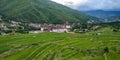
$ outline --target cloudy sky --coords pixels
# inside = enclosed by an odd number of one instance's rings
[[[97,9],[102,10],[120,10],[120,0],[51,0],[60,4],[62,4],[71,8],[82,11],[83,10],[99,10]]]

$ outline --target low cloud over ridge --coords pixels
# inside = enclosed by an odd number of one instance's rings
[[[97,9],[102,10],[120,10],[120,5],[119,7],[120,1],[120,0],[51,0],[53,1],[64,5],[77,10],[99,10]]]

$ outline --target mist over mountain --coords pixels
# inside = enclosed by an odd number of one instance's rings
[[[85,13],[92,16],[99,18],[104,18],[102,19],[107,18],[114,16],[120,16],[120,11],[116,11],[112,10],[114,11],[110,11],[98,10],[92,10],[88,11],[84,11],[84,13]]]
[[[62,4],[71,8],[74,9],[81,11],[85,11],[94,10],[99,10],[112,11],[110,10],[115,11],[120,11],[120,5],[119,7],[120,1],[120,0],[51,0],[60,4]]]
[[[72,9],[56,3],[49,0],[1,0],[0,3],[0,15],[2,15],[5,21],[6,20],[13,20],[22,22],[26,22],[41,23],[49,23],[58,24],[56,23],[60,24],[63,23],[67,21],[72,23],[75,22],[86,22],[88,20],[92,19],[96,19],[96,18],[89,16],[77,11]]]

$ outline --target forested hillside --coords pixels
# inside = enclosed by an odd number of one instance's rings
[[[2,15],[4,20],[14,20],[22,22],[33,22],[37,23],[35,22],[40,23],[49,23],[60,24],[66,22],[66,21],[71,22],[82,22],[80,21],[85,22],[87,20],[93,19],[97,19],[95,18],[90,16],[84,15],[84,14],[77,11],[64,6],[56,3],[49,0],[0,0],[0,15]]]

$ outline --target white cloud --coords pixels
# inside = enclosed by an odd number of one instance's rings
[[[97,9],[108,10],[116,10],[114,9],[120,10],[120,5],[119,7],[120,1],[120,0],[51,0],[53,1],[64,5],[74,9],[81,10],[93,10]]]
[[[76,9],[81,5],[86,3],[87,2],[89,1],[87,0],[52,0],[52,1],[65,5],[74,9]]]

